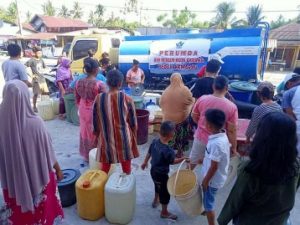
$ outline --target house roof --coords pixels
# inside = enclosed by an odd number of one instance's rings
[[[83,28],[87,28],[91,26],[87,23],[80,20],[74,19],[65,18],[59,17],[48,16],[40,15],[36,15],[40,18],[41,18],[46,27],[50,28],[63,27],[68,27]]]
[[[285,25],[273,30],[271,30],[270,34],[270,38],[273,39],[275,39],[279,41],[300,41],[300,23],[291,23],[286,25]]]
[[[25,29],[31,31],[36,32],[36,31],[33,26],[29,23],[23,23],[22,25],[23,29]]]

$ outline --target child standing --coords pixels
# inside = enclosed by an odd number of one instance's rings
[[[166,219],[177,220],[177,216],[170,213],[167,208],[170,200],[170,195],[167,189],[167,185],[169,169],[170,165],[179,163],[186,159],[185,157],[179,158],[175,158],[175,151],[167,145],[172,139],[174,135],[175,129],[175,123],[168,121],[162,123],[160,130],[160,138],[153,141],[149,149],[149,151],[141,167],[144,170],[148,166],[148,162],[151,157],[151,176],[155,186],[155,197],[151,206],[155,209],[158,205],[158,201],[162,204],[161,218]]]
[[[42,58],[42,52],[41,48],[36,46],[32,50],[34,54],[34,57],[33,57],[28,61],[24,64],[28,67],[30,67],[32,74],[32,78],[33,94],[33,106],[34,112],[37,112],[37,101],[38,97],[41,93],[43,95],[47,95],[49,94],[49,90],[45,79],[43,73],[47,67],[43,59]]]
[[[203,201],[205,212],[209,225],[215,225],[215,214],[214,209],[215,197],[217,193],[218,189],[222,188],[225,183],[227,176],[230,158],[230,144],[227,136],[223,129],[225,122],[225,114],[223,111],[216,109],[210,109],[205,112],[206,124],[206,128],[212,133],[209,137],[204,159],[201,173],[204,178],[202,182],[203,194]]]

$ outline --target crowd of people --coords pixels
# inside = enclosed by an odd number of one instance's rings
[[[246,134],[247,140],[251,145],[249,152],[250,159],[240,165],[237,179],[221,212],[217,219],[215,213],[215,197],[227,180],[230,157],[238,155],[237,142],[238,109],[228,90],[229,82],[227,78],[218,74],[223,62],[218,58],[211,58],[207,64],[201,77],[190,90],[185,86],[180,73],[174,73],[170,79],[170,85],[163,93],[160,100],[163,116],[159,138],[153,140],[141,168],[145,170],[151,158],[151,167],[150,174],[154,184],[154,198],[152,204],[153,209],[162,204],[161,218],[166,219],[177,220],[177,216],[168,211],[170,196],[167,189],[169,166],[186,160],[194,171],[201,163],[201,185],[203,192],[203,215],[207,216],[208,224],[213,225],[217,222],[221,225],[225,225],[232,221],[234,225],[285,225],[294,206],[296,193],[300,185],[300,104],[300,73],[288,74],[283,85],[283,102],[281,106],[273,101],[275,89],[270,82],[260,82],[257,93],[262,102],[255,110]],[[64,216],[57,193],[57,181],[63,179],[63,175],[55,156],[50,137],[42,121],[35,112],[37,96],[42,93],[47,93],[41,71],[46,66],[42,60],[39,49],[35,50],[35,57],[26,63],[33,75],[32,83],[28,79],[25,66],[19,61],[21,50],[17,45],[12,45],[7,47],[11,58],[2,64],[2,68],[6,84],[3,93],[3,100],[0,106],[0,177],[6,205],[1,212],[0,222],[6,224],[59,224]],[[112,164],[120,163],[124,173],[131,174],[131,160],[139,157],[137,142],[137,118],[133,100],[121,90],[124,80],[124,76],[115,66],[111,66],[108,54],[103,54],[100,62],[94,58],[92,49],[84,60],[83,75],[73,79],[70,69],[71,61],[63,57],[59,59],[56,81],[60,94],[60,114],[63,118],[64,110],[63,96],[73,92],[79,109],[80,127],[80,153],[87,162],[90,149],[97,148],[97,160],[102,164],[100,169],[108,173]],[[129,87],[141,84],[145,81],[145,74],[139,67],[139,62],[134,59],[132,67],[125,76]],[[34,87],[33,109],[31,106],[28,87]],[[191,138],[193,143],[189,157],[183,153],[188,150]]]

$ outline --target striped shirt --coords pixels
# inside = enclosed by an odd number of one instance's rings
[[[246,132],[246,137],[249,139],[253,137],[256,132],[256,130],[262,118],[266,115],[273,112],[278,112],[282,111],[282,109],[280,105],[275,102],[273,102],[270,104],[263,103],[255,108],[250,122],[248,128]]]
[[[94,105],[94,118],[93,116],[94,129],[97,136],[98,142],[97,160],[100,162],[111,163],[118,163],[130,160],[139,156],[139,153],[137,145],[137,120],[134,103],[130,97],[120,91],[119,93],[104,93],[97,96]]]

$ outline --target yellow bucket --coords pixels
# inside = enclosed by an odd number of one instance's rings
[[[171,175],[168,181],[167,186],[170,195],[174,197],[180,207],[187,215],[191,216],[195,216],[199,215],[203,212],[202,201],[202,191],[198,183],[196,174],[192,170],[188,169],[181,169],[181,168],[185,161],[183,161],[180,165],[177,171]]]

